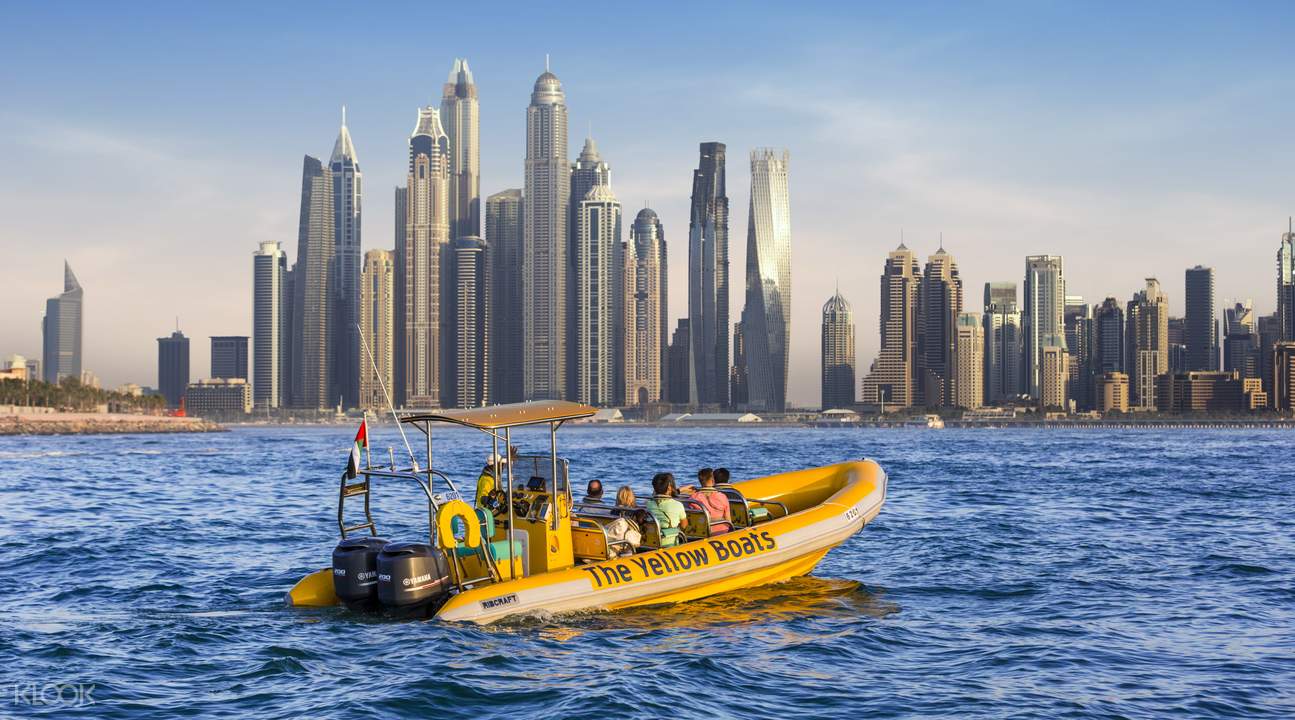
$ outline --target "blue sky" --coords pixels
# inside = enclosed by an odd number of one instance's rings
[[[1274,251],[1295,204],[1288,189],[1294,149],[1288,33],[1294,11],[1285,4],[1151,3],[653,4],[548,6],[494,2],[443,17],[432,2],[371,8],[361,4],[21,4],[6,7],[6,65],[0,73],[0,143],[7,171],[0,175],[0,274],[9,307],[0,318],[0,351],[39,356],[42,302],[60,289],[62,257],[69,258],[87,291],[85,364],[110,383],[156,383],[155,338],[169,332],[176,316],[193,343],[193,377],[207,375],[207,335],[249,333],[251,255],[260,240],[280,239],[294,255],[301,155],[328,155],[344,103],[366,180],[364,248],[392,247],[392,187],[402,182],[407,140],[418,106],[436,102],[454,57],[468,57],[482,96],[482,194],[521,185],[525,105],[547,52],[568,94],[574,155],[591,125],[628,216],[647,201],[661,214],[670,246],[672,319],[683,312],[688,191],[700,140],[728,143],[735,318],[741,307],[747,211],[747,151],[760,145],[790,148],[793,213],[792,402],[818,402],[819,310],[837,282],[855,308],[861,376],[876,353],[877,273],[901,232],[922,257],[937,249],[939,232],[961,266],[967,309],[978,310],[984,281],[1020,279],[1026,253],[1063,254],[1070,291],[1096,303],[1109,294],[1126,301],[1148,275],[1160,277],[1180,315],[1184,268],[1199,263],[1216,267],[1218,300],[1252,297],[1261,313],[1274,307]]]

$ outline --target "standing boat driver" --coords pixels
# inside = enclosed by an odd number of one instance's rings
[[[674,477],[671,473],[658,473],[652,480],[654,495],[646,504],[647,511],[652,514],[660,530],[662,548],[679,544],[683,526],[686,520],[686,512],[682,503],[674,498],[677,493]]]
[[[475,500],[477,507],[484,507],[486,499],[498,486],[497,478],[502,465],[509,461],[492,452],[477,481]]]

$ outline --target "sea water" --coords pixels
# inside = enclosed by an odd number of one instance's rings
[[[1295,717],[1295,476],[1291,432],[1223,430],[988,430],[570,427],[558,432],[559,453],[570,459],[575,484],[597,477],[611,492],[625,484],[644,495],[653,472],[668,470],[685,482],[700,466],[726,466],[740,479],[863,457],[876,458],[889,473],[889,498],[875,522],[829,554],[809,577],[678,606],[520,618],[487,627],[376,619],[337,609],[285,608],[284,593],[304,574],[327,565],[336,536],[336,501],[352,427],[239,428],[224,434],[0,438],[0,717],[579,717]],[[414,484],[377,480],[373,499],[380,532],[393,540],[426,538],[426,513]],[[437,435],[435,464],[470,489],[490,449],[484,435],[457,428]],[[406,454],[394,427],[374,428],[374,462]],[[548,432],[516,434],[522,452],[548,451]],[[410,437],[422,457],[422,435]]]

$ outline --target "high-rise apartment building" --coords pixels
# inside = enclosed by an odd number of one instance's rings
[[[492,403],[513,403],[525,400],[523,365],[527,345],[524,326],[523,263],[523,195],[521,189],[508,189],[492,195],[486,200],[486,244],[490,251],[492,276],[491,338],[490,396]]]
[[[1037,255],[1026,257],[1023,311],[1023,392],[1038,400],[1040,396],[1042,379],[1041,366],[1043,348],[1051,346],[1065,350],[1064,321],[1065,282],[1063,268],[1063,260],[1060,256]]]
[[[567,249],[568,265],[567,289],[568,295],[566,324],[569,337],[566,360],[567,378],[567,397],[575,397],[577,393],[580,358],[580,346],[577,338],[580,309],[576,301],[580,279],[577,268],[582,229],[580,224],[583,204],[592,189],[602,186],[611,187],[610,166],[602,158],[592,137],[587,137],[583,147],[572,166],[569,187],[568,232],[570,236]],[[617,394],[623,388],[615,385]]]
[[[916,255],[902,243],[889,253],[880,279],[880,345],[877,358],[863,384],[862,402],[881,405],[883,409],[898,410],[913,405],[916,344],[916,313],[919,272]]]
[[[1126,354],[1125,366],[1130,377],[1130,399],[1132,407],[1154,410],[1156,401],[1156,377],[1169,371],[1169,337],[1168,332],[1169,312],[1168,299],[1155,278],[1147,278],[1145,288],[1135,294],[1127,306],[1126,317]]]
[[[1295,341],[1279,341],[1274,344],[1271,364],[1273,368],[1272,382],[1273,392],[1270,396],[1273,409],[1288,412],[1295,410]]]
[[[924,404],[929,407],[940,407],[952,405],[954,355],[957,338],[956,328],[963,301],[962,284],[955,259],[941,247],[929,257],[919,284],[917,318],[917,391]]]
[[[528,399],[563,399],[566,395],[568,342],[567,314],[568,308],[570,169],[568,163],[568,116],[561,81],[547,69],[535,81],[527,116],[523,227],[523,336],[528,347],[523,355],[524,393]]]
[[[645,208],[638,212],[632,227],[632,235],[626,247],[623,274],[624,304],[624,358],[625,388],[623,393],[626,404],[644,405],[665,400],[664,378],[668,361],[666,259],[666,246],[662,224],[653,209]]]
[[[1185,271],[1185,337],[1187,370],[1212,371],[1219,369],[1219,348],[1218,325],[1215,313],[1215,289],[1213,269],[1198,265]]]
[[[65,260],[64,275],[64,291],[58,296],[47,300],[45,315],[42,322],[44,378],[46,382],[57,384],[65,377],[80,378],[82,370],[83,302],[83,290],[69,265]]]
[[[791,224],[788,185],[789,155],[788,150],[758,149],[751,152],[751,187],[746,258],[746,300],[742,315],[743,338],[747,379],[747,407],[757,410],[780,412],[785,409],[791,324]]]
[[[1277,343],[1282,341],[1282,332],[1281,317],[1279,313],[1275,312],[1269,315],[1257,317],[1257,328],[1260,368],[1260,376],[1263,382],[1263,390],[1269,398],[1275,401],[1276,389],[1273,384],[1274,372],[1273,360],[1275,356],[1274,351]]]
[[[1043,409],[1053,409],[1064,410],[1068,409],[1068,399],[1067,392],[1070,375],[1069,366],[1070,356],[1066,347],[1050,346],[1042,348],[1040,367],[1040,393],[1038,403]]]
[[[1113,297],[1107,297],[1100,306],[1096,306],[1094,317],[1094,346],[1092,355],[1093,371],[1095,375],[1117,372],[1124,373],[1126,359],[1125,342],[1126,338],[1124,312],[1118,300]]]
[[[693,172],[688,251],[688,313],[691,348],[688,372],[689,405],[728,406],[729,360],[729,205],[726,189],[725,166],[726,146],[718,142],[700,143],[699,167]]]
[[[688,405],[691,401],[691,392],[689,382],[689,371],[691,355],[691,345],[689,335],[689,319],[678,319],[678,324],[672,335],[668,356],[667,387],[667,401],[673,405]]]
[[[1186,322],[1184,318],[1171,316],[1168,321],[1167,331],[1169,347],[1168,360],[1168,373],[1183,373],[1187,372],[1188,359]]]
[[[620,341],[623,329],[623,291],[621,272],[624,265],[621,220],[621,205],[608,184],[597,184],[592,187],[581,201],[577,224],[579,238],[574,248],[574,280],[575,400],[597,406],[616,406],[624,388],[620,365],[623,346]]]
[[[489,381],[490,377],[491,351],[490,342],[491,256],[487,243],[475,236],[461,236],[453,242],[453,336],[450,386],[454,393],[453,406],[463,408],[485,406],[491,402]]]
[[[157,339],[158,347],[158,389],[165,399],[168,407],[175,408],[180,406],[189,382],[190,372],[189,340],[177,329],[168,337]]]
[[[1233,307],[1225,308],[1223,367],[1225,372],[1238,372],[1242,378],[1259,378],[1262,365],[1258,355],[1258,335],[1251,300],[1242,303],[1238,302]]]
[[[1081,410],[1089,410],[1095,402],[1093,366],[1094,336],[1094,320],[1091,308],[1081,296],[1067,295],[1066,299],[1065,316],[1065,336],[1069,355],[1069,385],[1066,396]]]
[[[1017,301],[1016,284],[1011,282],[988,282],[984,288],[984,375],[983,382],[986,403],[993,404],[1003,403],[1022,394],[1021,384],[1022,378],[1021,362],[1022,354],[1021,315]]]
[[[294,265],[292,319],[291,407],[302,409],[325,409],[340,399],[332,394],[336,386],[333,377],[336,311],[335,228],[332,176],[318,159],[306,155],[304,159],[300,210],[297,261]]]
[[[855,331],[851,307],[838,290],[824,305],[822,311],[821,344],[821,407],[825,410],[841,408],[849,408],[855,404],[856,361],[855,352]]]
[[[1277,257],[1277,281],[1276,314],[1279,327],[1281,340],[1295,340],[1295,227],[1288,221],[1288,232],[1282,234]]]
[[[361,280],[361,300],[360,329],[362,352],[362,369],[359,376],[360,386],[359,407],[381,413],[388,407],[387,401],[395,381],[395,325],[396,303],[395,288],[396,260],[393,251],[377,249],[365,252]]]
[[[974,312],[962,312],[957,316],[955,344],[952,360],[950,405],[967,409],[975,409],[982,406],[984,397],[984,354],[985,342],[981,314]]]
[[[334,387],[329,395],[334,400],[339,397],[344,407],[354,407],[358,402],[361,356],[358,327],[360,307],[362,200],[363,194],[362,175],[343,109],[342,124],[330,159],[329,168],[332,178],[335,254],[334,262],[336,298],[335,318],[332,341]]]
[[[285,404],[289,380],[288,373],[291,357],[289,328],[292,321],[288,312],[287,258],[278,241],[263,241],[253,256],[253,271],[252,386],[254,406],[263,409],[276,409]]]
[[[211,336],[210,341],[210,377],[228,379],[235,378],[248,379],[248,336]]]
[[[449,392],[443,377],[449,359],[446,338],[448,334],[449,270],[449,142],[436,107],[419,108],[417,124],[409,140],[409,162],[405,200],[406,212],[404,237],[397,237],[397,325],[396,348],[403,377],[398,377],[400,403],[406,407],[426,408],[439,407]]]
[[[479,108],[477,90],[467,60],[456,58],[444,87],[440,111],[443,127],[448,137],[449,153],[449,236],[451,240],[466,236],[480,236]]]
[[[747,406],[749,394],[749,388],[745,347],[743,335],[743,324],[740,320],[733,325],[732,340],[732,361],[730,369],[729,386],[729,402],[731,407],[738,408],[743,408]]]

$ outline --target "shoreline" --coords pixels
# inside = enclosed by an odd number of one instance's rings
[[[0,436],[122,434],[146,433],[150,434],[171,433],[222,432],[227,429],[219,424],[199,418],[109,413],[44,413],[0,415]]]
[[[1295,429],[1295,418],[1278,419],[1212,418],[1163,419],[1133,421],[1125,419],[1096,420],[978,421],[945,420],[946,429],[981,429],[985,430],[1014,429],[1048,430],[1061,429]],[[601,429],[625,428],[658,430],[739,429],[793,429],[798,428],[828,430],[894,429],[925,430],[938,429],[906,425],[903,421],[867,421],[852,423],[829,424],[806,421],[719,422],[697,424],[626,421],[610,423],[572,423],[566,426],[570,429],[592,428]],[[226,429],[289,428],[353,427],[360,420],[356,417],[353,422],[264,422],[225,422]],[[368,425],[377,428],[394,426],[390,421],[378,422],[370,420]]]

